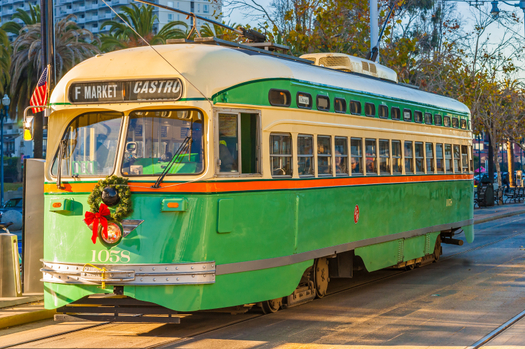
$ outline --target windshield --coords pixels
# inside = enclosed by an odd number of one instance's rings
[[[16,199],[11,199],[2,207],[7,208],[22,207],[22,199],[20,198],[14,198]]]
[[[153,110],[151,111],[135,111],[131,113],[127,132],[125,152],[122,168],[122,173],[127,176],[146,175],[158,175],[162,173],[184,142],[191,140],[191,145],[187,151],[183,152],[174,160],[175,164],[170,169],[169,174],[196,174],[203,171],[203,146],[202,141],[203,119],[202,114],[195,110]]]
[[[61,172],[62,176],[93,176],[108,175],[113,172],[122,118],[122,113],[112,112],[97,112],[84,114],[77,117],[73,120],[66,130],[63,139],[66,144],[65,150],[62,157]],[[52,175],[56,176],[57,172],[59,152],[57,151],[53,164],[52,171]]]

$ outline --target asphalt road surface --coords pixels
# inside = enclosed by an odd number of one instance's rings
[[[266,316],[254,311],[245,314],[195,313],[184,317],[179,325],[71,322],[56,323],[51,320],[0,330],[0,347],[31,348],[276,348],[284,349],[337,348],[437,348],[465,348],[475,343],[509,320],[525,310],[525,214],[476,225],[476,242],[461,246],[443,245],[444,254],[439,262],[409,271],[385,270],[372,273],[359,272],[350,280],[331,280],[328,297]],[[525,348],[525,317],[483,344],[482,348]]]

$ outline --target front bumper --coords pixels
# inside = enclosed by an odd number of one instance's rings
[[[215,262],[180,263],[172,264],[83,264],[56,262],[51,262],[42,260],[44,266],[41,270],[43,274],[41,281],[52,283],[65,284],[98,285],[106,284],[111,285],[184,285],[211,284],[215,283],[216,270],[215,269]]]

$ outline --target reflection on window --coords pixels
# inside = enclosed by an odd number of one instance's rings
[[[418,123],[422,123],[423,121],[423,116],[422,112],[418,111],[415,111],[414,114],[414,121]]]
[[[292,159],[291,136],[288,134],[270,134],[270,149],[271,171],[273,177],[285,176],[289,177],[292,176]]]
[[[369,103],[365,103],[365,115],[367,116],[374,117],[376,116],[375,105],[376,104]]]
[[[62,139],[66,142],[66,147],[62,157],[61,170],[61,176],[107,176],[113,172],[119,137],[120,129],[123,114],[114,112],[104,112],[102,113],[89,113],[78,116],[68,126]],[[56,177],[58,164],[58,152],[56,153],[52,169],[52,175]]]
[[[446,172],[448,173],[452,173],[453,171],[453,169],[452,164],[453,166],[452,159],[452,146],[449,144],[445,144],[445,160]]]
[[[443,126],[448,127],[450,127],[450,116],[444,116],[443,119]]]
[[[319,176],[328,175],[332,175],[331,154],[331,136],[317,136],[317,144],[318,152],[317,150],[318,174]]]
[[[431,143],[426,143],[426,167],[427,173],[434,173],[434,169],[433,152],[433,144]]]
[[[459,122],[458,118],[452,118],[452,127],[457,128],[459,128]]]
[[[462,166],[463,172],[467,172],[469,171],[468,156],[467,149],[469,148],[466,146],[461,146],[461,150]]]
[[[352,138],[351,141],[351,163],[352,173],[353,175],[362,174],[363,172],[362,159],[362,139],[360,138]]]
[[[334,108],[335,112],[342,113],[346,113],[346,103],[345,99],[339,98],[335,98],[334,103]]]
[[[433,122],[432,118],[432,114],[430,113],[425,113],[425,117],[424,115],[425,120],[425,124],[431,125]]]
[[[388,118],[388,107],[385,105],[379,105],[379,117],[382,118]]]
[[[462,129],[466,130],[467,128],[467,120],[463,119],[461,119],[460,122],[461,129]]]
[[[281,106],[286,107],[290,106],[291,99],[290,92],[285,90],[281,90],[271,89],[269,92],[269,101],[272,106]]]
[[[407,174],[410,173],[414,173],[413,160],[412,162],[413,156],[413,143],[410,141],[405,141],[405,146],[404,150],[405,154],[405,171]]]
[[[401,146],[401,142],[397,140],[393,140],[392,143],[392,148],[393,168],[393,173],[396,174],[401,174],[402,172],[402,161]]]
[[[423,169],[424,163],[424,156],[423,143],[419,142],[415,142],[415,156],[416,172],[420,173],[424,172],[424,167]]]
[[[336,175],[348,175],[348,154],[347,137],[335,137],[335,159]]]
[[[383,174],[390,174],[390,160],[389,141],[387,140],[379,140],[379,144],[380,166],[380,173]]]
[[[160,175],[172,161],[175,163],[167,174],[194,174],[202,172],[203,166],[203,146],[202,142],[203,120],[202,114],[195,110],[152,110],[150,111],[135,111],[131,113],[126,138],[125,153],[122,166],[122,173],[128,176],[143,175]],[[191,141],[190,147],[183,146]]]
[[[238,119],[237,114],[219,114],[219,148],[220,172],[238,172]]]
[[[394,120],[400,120],[400,109],[396,107],[392,107],[391,110],[391,119]]]
[[[455,145],[453,146],[454,154],[454,171],[457,172],[461,172],[461,168],[460,164],[461,158],[460,151],[460,147],[459,145]]]
[[[440,172],[444,172],[444,161],[443,144],[436,144],[436,163],[437,171]]]
[[[439,114],[435,114],[434,117],[434,122],[435,120],[434,124],[437,126],[442,126],[442,116]]]
[[[361,115],[361,103],[358,101],[352,101],[354,100],[350,101],[350,113],[353,114],[357,115]]]
[[[365,141],[366,159],[366,174],[369,175],[377,174],[377,169],[376,148],[376,143],[375,139],[366,139]]]
[[[314,170],[313,145],[313,136],[309,135],[299,135],[297,140],[298,146],[298,172],[300,176],[315,176]]]

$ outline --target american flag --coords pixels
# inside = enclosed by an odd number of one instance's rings
[[[30,106],[36,106],[45,105],[47,102],[47,88],[48,68],[46,67],[43,71],[41,76],[38,82],[34,92],[30,100]],[[45,108],[32,108],[33,113],[42,112]]]

